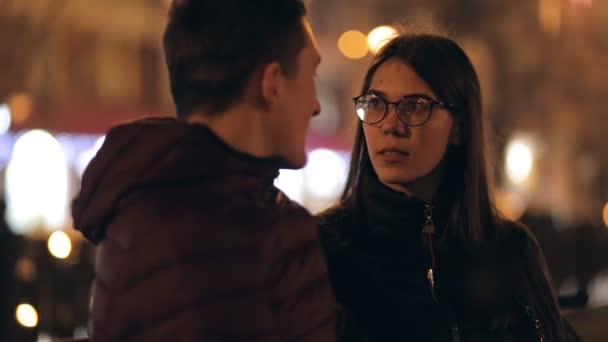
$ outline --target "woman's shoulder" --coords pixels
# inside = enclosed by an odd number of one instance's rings
[[[498,221],[497,228],[496,241],[502,246],[510,248],[515,252],[524,252],[538,249],[538,243],[536,238],[532,232],[527,226],[520,222],[504,218],[502,218]]]
[[[352,215],[352,210],[344,203],[340,202],[325,210],[316,214],[315,216],[315,220],[322,230],[327,229],[335,229],[339,226],[346,224],[351,219]]]
[[[546,267],[543,253],[539,244],[534,234],[527,226],[520,222],[506,219],[501,219],[498,224],[493,246],[493,250],[500,255],[498,259],[507,260],[509,264],[516,263],[528,265],[535,268],[542,268]]]
[[[319,227],[321,240],[326,251],[331,251],[348,244],[352,240],[355,227],[354,211],[351,207],[344,203],[337,203],[337,204],[315,215],[315,219]]]
[[[525,301],[527,308],[527,314],[530,319],[535,320],[540,319],[544,326],[542,329],[548,340],[554,341],[563,334],[571,336],[568,340],[578,341],[580,340],[573,331],[564,331],[561,321],[554,291],[550,283],[549,271],[542,251],[538,242],[532,231],[524,223],[508,220],[503,220],[500,234],[502,242],[509,251],[505,256],[510,258],[510,270],[517,270],[516,274],[522,275],[524,281],[517,284],[513,287]]]

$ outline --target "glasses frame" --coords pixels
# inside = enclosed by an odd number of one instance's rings
[[[410,127],[416,127],[421,126],[427,123],[432,115],[433,109],[436,108],[443,108],[452,111],[456,109],[454,105],[433,99],[427,95],[417,94],[405,96],[394,102],[388,101],[382,97],[372,93],[357,96],[352,99],[356,107],[358,103],[360,103],[361,98],[368,96],[373,96],[381,101],[385,104],[385,109],[384,113],[380,118],[380,119],[374,122],[369,122],[365,121],[357,114],[355,109],[355,114],[361,122],[370,125],[374,125],[378,124],[384,120],[388,113],[390,105],[394,106],[396,114],[400,122]],[[401,117],[397,109],[399,104],[408,99],[423,99],[429,102],[429,110],[426,118],[421,124],[412,124],[405,122],[405,119]]]

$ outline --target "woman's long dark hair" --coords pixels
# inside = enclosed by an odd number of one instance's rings
[[[456,109],[451,111],[460,134],[461,144],[449,146],[445,156],[446,162],[445,172],[438,193],[448,194],[450,208],[446,232],[466,249],[471,250],[484,245],[493,240],[507,221],[496,210],[490,195],[490,182],[485,148],[487,146],[484,134],[485,129],[479,80],[475,70],[465,52],[453,41],[446,37],[426,34],[402,34],[387,43],[374,59],[365,76],[361,94],[367,94],[376,71],[382,64],[391,59],[398,59],[412,68],[422,80],[426,82],[441,101],[454,105]],[[374,172],[367,149],[362,123],[359,122],[354,145],[348,178],[340,202],[345,205],[358,209],[361,179],[363,175]],[[528,293],[541,294],[531,301],[549,339],[559,331],[561,325],[554,298],[550,289],[541,288],[543,274],[534,274],[527,285]],[[539,260],[530,260],[531,264]],[[538,258],[543,259],[539,252]]]

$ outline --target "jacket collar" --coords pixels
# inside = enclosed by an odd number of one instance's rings
[[[426,222],[426,208],[430,205],[432,218],[438,236],[443,235],[449,212],[449,203],[446,196],[436,196],[434,200],[429,203],[401,192],[392,189],[380,182],[375,173],[371,170],[366,171],[362,170],[357,201],[364,217],[361,217],[367,225],[366,229],[369,234],[401,240],[419,239]]]

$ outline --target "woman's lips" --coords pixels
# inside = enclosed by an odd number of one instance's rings
[[[377,154],[382,160],[388,163],[396,163],[404,161],[409,158],[410,155],[407,151],[399,149],[393,148],[386,148],[379,150]]]

